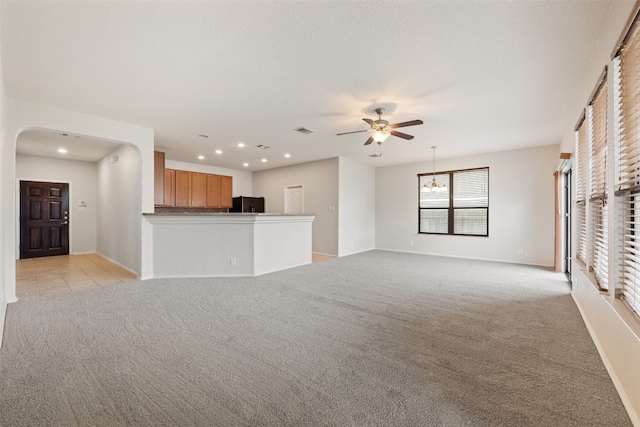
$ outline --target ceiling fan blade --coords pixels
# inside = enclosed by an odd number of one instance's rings
[[[390,125],[391,128],[407,127],[408,126],[420,125],[423,124],[423,121],[418,119],[419,120],[415,120],[404,122],[398,123]]]
[[[365,143],[363,144],[365,145],[369,145],[374,141],[372,137],[369,137]]]
[[[414,138],[414,136],[399,132],[392,130],[391,129],[390,134],[407,140],[410,140]]]
[[[372,126],[372,127],[376,125],[376,123],[372,120],[367,118],[363,118],[363,122],[364,121],[367,123],[371,126]]]
[[[365,132],[369,132],[371,130],[361,130],[357,131],[347,132],[342,133],[338,133],[337,135],[341,135],[357,133]]]

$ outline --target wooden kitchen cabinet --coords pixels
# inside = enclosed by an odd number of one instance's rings
[[[176,206],[175,193],[175,170],[169,169],[165,169],[164,174],[164,201],[163,206]]]
[[[191,207],[191,172],[179,170],[175,170],[175,207]]]
[[[227,208],[232,208],[232,176],[220,176],[220,207]]]
[[[207,174],[194,172],[191,172],[191,207],[206,207],[207,187]]]
[[[207,174],[207,207],[224,208],[232,208],[232,177],[219,175]]]
[[[165,197],[165,153],[163,152],[154,151],[154,205],[165,205],[164,195]]]
[[[212,174],[169,169],[165,169],[163,182],[164,186],[163,198],[164,202],[162,206],[189,207],[226,208],[232,208],[232,177]]]
[[[216,208],[221,206],[220,201],[221,190],[220,185],[220,176],[218,175],[208,174],[206,177],[207,185],[207,189],[206,206],[209,207],[216,207]]]

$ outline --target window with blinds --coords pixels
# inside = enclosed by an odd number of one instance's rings
[[[599,286],[603,290],[608,289],[608,234],[607,179],[607,97],[606,74],[588,109],[590,118],[589,122],[590,160],[589,165],[590,187],[591,231],[591,251],[590,266],[595,276]]]
[[[576,258],[586,264],[587,236],[586,211],[586,194],[588,150],[587,143],[587,128],[583,116],[576,130],[576,147],[575,151],[576,155],[575,169],[576,183],[576,187],[574,216],[576,223]]]
[[[419,193],[419,233],[482,236],[488,236],[489,186],[489,168],[477,168],[464,170],[418,175]],[[429,185],[434,178],[438,184],[443,184],[449,191],[437,192],[424,192],[420,191],[425,185]]]
[[[640,210],[636,211],[636,202],[640,202],[640,135],[638,131],[640,120],[640,43],[639,26],[634,24],[626,38],[614,63],[617,101],[616,105],[619,137],[616,149],[616,171],[618,175],[618,186],[615,193],[616,198],[620,198],[622,207],[620,214],[622,227],[621,235],[615,237],[621,248],[621,280],[622,292],[621,297],[635,313],[640,314],[640,235],[635,232],[640,229]]]

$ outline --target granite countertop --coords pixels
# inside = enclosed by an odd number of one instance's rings
[[[312,213],[295,214],[283,213],[252,213],[230,212],[195,212],[183,211],[181,212],[173,212],[143,213],[143,215],[148,216],[302,216],[317,215]]]

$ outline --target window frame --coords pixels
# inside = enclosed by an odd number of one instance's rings
[[[418,234],[433,235],[481,237],[489,237],[489,206],[490,196],[489,191],[490,187],[489,174],[489,166],[484,167],[480,167],[437,172],[423,173],[417,175],[418,179]],[[474,206],[454,207],[455,188],[454,183],[454,175],[457,173],[463,173],[478,170],[486,170],[486,177],[487,201],[486,206]],[[428,180],[433,177],[448,175],[448,196],[449,202],[447,207],[421,207],[420,202],[420,196],[423,183],[420,179],[424,178]],[[486,212],[486,234],[455,233],[455,212],[459,210],[468,210],[470,209],[484,209]],[[439,232],[421,231],[421,214],[423,210],[443,210],[447,209],[447,232]]]

